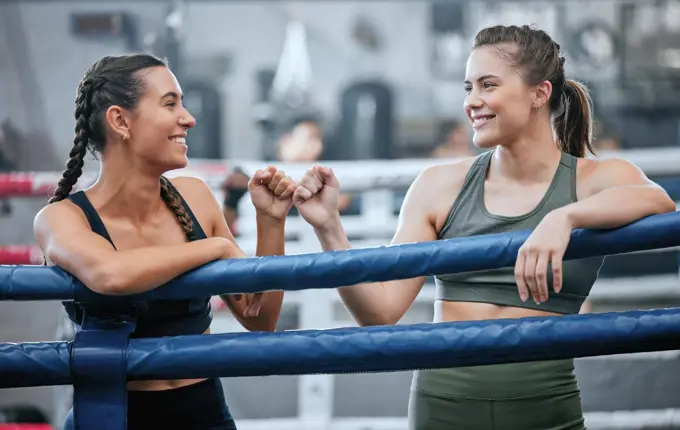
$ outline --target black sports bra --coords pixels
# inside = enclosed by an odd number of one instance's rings
[[[210,304],[210,297],[187,300],[168,300],[149,302],[135,302],[134,308],[137,319],[137,326],[135,331],[131,334],[131,338],[141,338],[198,334],[202,334],[209,328],[212,321],[212,314]],[[105,238],[115,247],[99,215],[83,191],[79,191],[67,197],[83,211],[93,232]],[[193,229],[190,235],[190,241],[205,239],[206,235],[192,211],[182,198],[184,208],[193,221]],[[78,325],[82,323],[83,309],[79,304],[71,302],[64,302],[63,304],[71,320]],[[88,307],[88,313],[110,313],[122,312],[122,309],[94,308]],[[168,182],[169,186],[176,192],[178,191]]]

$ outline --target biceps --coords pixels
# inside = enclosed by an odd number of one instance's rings
[[[583,195],[584,198],[594,195],[606,190],[625,187],[646,187],[661,188],[648,178],[642,170],[633,164],[622,160],[608,160],[599,164],[592,174],[587,175],[583,183],[582,190],[578,193]]]
[[[54,218],[36,221],[35,233],[36,239],[45,257],[50,263],[58,266],[71,273],[87,284],[94,278],[98,278],[97,274],[105,261],[111,261],[115,251],[112,245],[104,238],[94,233],[87,227],[71,219],[63,219],[57,223]]]
[[[406,201],[400,213],[397,229],[391,244],[397,244],[432,241],[437,239],[437,234],[436,229],[428,213],[423,205],[419,205],[415,202]]]

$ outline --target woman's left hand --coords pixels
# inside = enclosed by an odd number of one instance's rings
[[[548,265],[552,265],[553,288],[556,293],[560,292],[562,285],[562,259],[569,243],[573,227],[567,214],[564,210],[558,209],[546,215],[519,250],[514,272],[520,298],[525,301],[531,296],[537,305],[548,300]]]
[[[296,188],[296,184],[283,170],[279,170],[274,166],[270,165],[263,169],[257,170],[249,182],[249,189],[252,201],[258,214],[263,215],[278,220],[282,220],[286,218],[292,206],[292,196]]]

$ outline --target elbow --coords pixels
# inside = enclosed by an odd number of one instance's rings
[[[400,318],[394,317],[389,315],[378,314],[368,315],[361,318],[354,317],[359,326],[363,327],[376,326],[385,326],[396,325]]]
[[[659,213],[665,213],[674,212],[678,209],[677,208],[675,201],[672,199],[664,192],[664,194],[660,200],[659,205]]]
[[[83,281],[86,287],[95,292],[104,295],[118,296],[119,295],[125,295],[127,290],[127,286],[124,275],[125,271],[119,270],[114,264],[106,263],[92,269],[91,273]]]
[[[677,207],[675,202],[668,194],[665,190],[658,185],[654,184],[652,188],[653,191],[649,197],[649,201],[653,208],[651,215],[655,215],[667,213],[676,211]]]
[[[243,327],[250,332],[275,332],[277,327],[277,322],[276,318],[271,320],[266,320],[250,321],[246,320],[242,321]]]
[[[272,321],[262,325],[259,331],[266,332],[275,332],[277,327],[277,325],[276,321]],[[250,331],[254,331],[256,330],[252,330]]]
[[[110,260],[106,261],[100,258],[93,258],[86,260],[81,260],[74,262],[69,259],[64,259],[60,254],[51,252],[49,248],[45,254],[46,259],[54,264],[70,273],[87,288],[96,293],[104,295],[123,295],[126,288],[125,270],[120,270],[118,265]]]

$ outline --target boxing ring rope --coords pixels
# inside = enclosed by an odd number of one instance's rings
[[[402,192],[423,169],[449,160],[392,160],[386,161],[364,160],[325,163],[333,167],[341,182],[343,190],[360,193],[363,198],[361,215],[343,215],[343,221],[349,236],[361,237],[351,240],[355,247],[373,247],[384,243],[393,234],[396,224],[394,192]],[[652,298],[664,299],[680,296],[677,275],[655,275],[651,276],[597,280],[589,299],[611,302],[629,301],[633,304]],[[326,402],[332,388],[332,375],[304,375],[299,379],[300,415],[296,419],[250,420],[240,421],[239,429],[247,430],[271,430],[302,429],[304,420],[317,419],[332,407]],[[344,323],[332,322],[332,303],[338,303],[337,293],[327,290],[290,291],[286,296],[286,305],[300,306],[300,327],[341,327]],[[680,176],[680,149],[655,149],[651,150],[629,150],[619,153],[605,153],[604,157],[615,156],[633,161],[664,187],[663,177]],[[44,197],[51,192],[60,176],[60,172],[19,173],[0,174],[0,196],[13,197]],[[265,164],[260,161],[234,161],[192,160],[187,169],[171,172],[169,176],[187,175],[202,178],[221,199],[220,185],[234,164],[251,173]],[[659,420],[680,425],[679,410],[664,411],[643,411],[595,413],[586,414],[589,427],[605,428],[607,422],[618,422],[619,426],[606,428],[638,428],[630,423],[652,423]],[[392,430],[405,428],[404,418],[347,418],[333,417],[333,423],[322,419],[307,428]],[[287,225],[287,254],[307,253],[318,249],[318,243],[307,225],[300,219],[291,216]],[[0,264],[40,264],[40,251],[32,246],[0,246]],[[249,254],[254,250],[255,236],[253,210],[246,197],[241,203],[242,219],[239,223],[239,243]],[[677,350],[658,353],[605,356],[613,358],[653,357],[663,359],[677,359]],[[310,165],[274,163],[284,168],[293,178],[301,176]],[[433,288],[424,288],[415,301],[431,303],[434,299]],[[94,172],[86,172],[77,185],[83,189],[96,179]],[[666,252],[677,249],[671,246],[659,250],[653,247],[641,252]],[[215,323],[216,327],[226,318],[217,313]],[[18,300],[39,300],[34,298],[25,297]],[[229,317],[229,323],[225,331],[232,329]],[[629,427],[620,424],[627,423]]]
[[[512,320],[503,320],[265,333],[222,334],[127,340],[135,319],[87,317],[74,342],[0,344],[0,387],[73,384],[77,423],[82,429],[123,430],[125,421],[125,379],[147,379],[323,373],[371,372],[474,365],[650,351],[677,350],[680,346],[680,309],[655,310]],[[141,300],[179,299],[224,293],[329,288],[366,281],[374,281],[511,266],[528,233],[524,231],[431,242],[312,254],[217,261],[188,273],[148,293],[123,297],[106,297],[90,291],[69,274],[57,268],[14,266],[0,266],[0,300],[75,300],[87,305],[105,303],[123,306]],[[615,230],[574,230],[565,260],[680,245],[680,212],[647,218]],[[239,286],[227,290],[225,284]],[[100,414],[108,414],[103,423]]]
[[[680,307],[645,311],[633,311],[557,317],[538,317],[502,320],[436,323],[263,333],[240,333],[199,335],[130,340],[126,352],[128,380],[149,380],[282,375],[359,373],[486,365],[642,352],[676,350],[680,344]],[[0,388],[73,384],[70,360],[70,342],[44,342],[46,343],[0,344]]]
[[[127,296],[105,296],[90,290],[70,274],[56,267],[24,266],[0,266],[0,300],[73,300],[86,304],[109,304],[113,302],[125,302],[186,299],[230,293],[248,293],[275,290],[297,291],[307,289],[332,288],[360,283],[413,278],[419,276],[466,272],[501,268],[513,265],[518,251],[531,232],[521,231],[389,246],[307,254],[223,260],[213,262],[183,275],[158,288],[139,294]],[[563,259],[568,260],[680,246],[680,211],[648,217],[623,227],[611,230],[575,229]],[[224,292],[225,281],[238,286]]]

